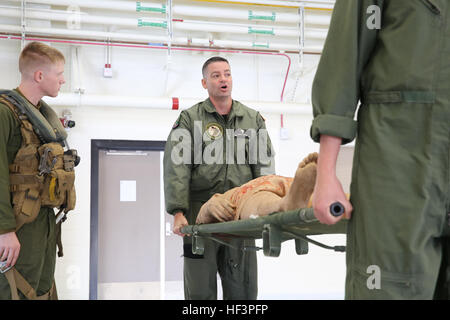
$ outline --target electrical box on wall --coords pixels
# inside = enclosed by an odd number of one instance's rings
[[[280,132],[280,138],[281,140],[285,140],[289,139],[289,133],[287,129],[287,128],[284,127],[284,116],[282,113],[280,116],[280,125],[281,123]]]
[[[283,140],[288,140],[289,138],[289,133],[287,129],[287,128],[282,127],[281,129],[280,127],[280,139]]]
[[[106,78],[111,78],[113,77],[113,73],[112,69],[111,64],[105,64],[103,76]]]

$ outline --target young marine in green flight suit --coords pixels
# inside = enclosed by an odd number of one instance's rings
[[[15,266],[15,268],[30,286],[26,296],[19,291],[19,299],[37,297],[51,299],[57,298],[54,289],[54,278],[57,242],[55,216],[53,209],[46,206],[41,207],[34,221],[25,224],[17,231],[16,219],[11,199],[10,180],[10,171],[9,167],[13,162],[19,149],[21,148],[23,139],[21,132],[21,125],[11,109],[4,104],[0,103],[0,261],[6,261],[5,267]],[[24,103],[27,103],[29,108],[41,108],[41,97],[46,96],[56,97],[61,87],[65,82],[63,73],[65,60],[63,55],[59,51],[44,44],[36,42],[31,42],[23,49],[19,61],[19,66],[22,77],[20,85],[14,91],[23,98]],[[12,299],[12,291],[5,274],[0,273],[0,299]]]
[[[262,175],[273,173],[272,145],[267,134],[267,141],[262,138],[266,132],[264,120],[258,112],[231,98],[232,84],[231,70],[228,61],[220,57],[213,57],[206,61],[202,70],[203,74],[202,85],[208,92],[209,98],[186,110],[182,111],[167,140],[164,156],[164,188],[167,213],[174,215],[174,233],[185,236],[179,232],[181,227],[188,224],[194,224],[200,208],[214,193],[222,193]],[[191,237],[184,236],[184,283],[186,299],[217,299],[217,272],[221,275],[224,299],[240,299],[251,300],[257,298],[257,268],[256,253],[233,249],[210,240],[205,240],[205,248],[204,255],[193,255]],[[250,131],[258,132],[258,139],[264,142],[267,150],[268,161],[251,161]],[[216,218],[222,221],[231,220],[233,216],[232,204],[224,204],[220,211],[222,215]],[[187,143],[183,155],[188,157],[181,161],[176,159],[179,153],[178,148],[182,142]],[[178,136],[179,132],[188,134],[181,143]],[[238,247],[244,245],[244,241],[236,240],[232,244]],[[213,152],[214,146],[224,146],[219,153],[217,148]],[[254,245],[254,241],[247,241],[245,245]],[[244,161],[238,157],[241,151],[244,156]]]
[[[326,42],[314,82],[312,97],[314,116],[311,132],[313,140],[320,143],[318,173],[313,204],[317,218],[323,223],[332,224],[339,220],[326,212],[329,205],[336,201],[342,202],[351,218],[347,235],[347,262],[346,299],[418,299],[449,298],[449,257],[450,167],[450,2],[446,0],[337,0],[335,6]],[[351,141],[357,136],[353,166],[350,203],[345,198],[342,187],[335,174],[335,164],[340,145]],[[361,102],[356,121],[354,117],[359,101]]]

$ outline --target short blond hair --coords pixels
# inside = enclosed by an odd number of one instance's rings
[[[44,66],[61,62],[65,63],[65,58],[63,54],[58,50],[43,43],[34,41],[30,43],[25,46],[20,55],[19,60],[19,70],[22,74],[30,71],[34,72],[38,68]]]

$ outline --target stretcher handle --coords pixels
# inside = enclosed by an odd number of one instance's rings
[[[335,202],[330,205],[330,209],[331,215],[335,216],[333,217],[338,217],[344,214],[345,210],[344,206],[339,202]]]

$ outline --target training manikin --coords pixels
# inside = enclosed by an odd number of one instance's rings
[[[254,216],[264,216],[274,212],[283,212],[311,206],[310,200],[315,184],[318,153],[311,153],[300,162],[296,171],[294,178],[274,175],[261,176],[246,183],[239,187],[234,188],[222,194],[218,193],[213,195],[201,208],[197,218],[196,223],[200,224],[243,219],[248,219]]]

